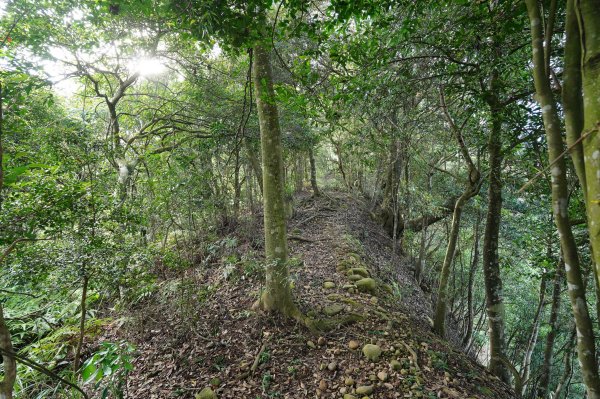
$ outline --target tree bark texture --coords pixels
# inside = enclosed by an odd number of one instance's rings
[[[284,184],[281,134],[278,114],[273,87],[272,72],[269,54],[261,45],[256,45],[253,50],[254,57],[253,70],[254,89],[260,127],[262,156],[264,219],[266,266],[266,286],[261,298],[261,305],[266,310],[273,310],[292,317],[297,311],[292,298],[287,261],[288,251],[287,245],[285,205],[284,198]]]

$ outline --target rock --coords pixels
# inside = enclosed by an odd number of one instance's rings
[[[351,282],[352,281],[356,282],[363,279],[363,277],[359,275],[356,275],[352,274],[354,275],[349,275],[348,278]]]
[[[323,310],[326,315],[329,316],[333,316],[338,314],[342,312],[344,308],[342,305],[338,304],[332,304],[334,305],[326,306],[325,306]]]
[[[397,371],[401,370],[402,366],[400,362],[399,361],[394,359],[390,363],[390,368],[395,371]]]
[[[195,399],[217,399],[217,395],[215,394],[211,388],[207,387],[203,389],[199,393],[195,395]]]
[[[369,385],[367,386],[360,386],[356,388],[356,393],[359,395],[369,395],[373,393],[374,387],[373,385]]]
[[[373,382],[378,380],[377,376],[375,374],[370,374],[368,378],[369,380]]]
[[[324,337],[319,337],[317,343],[320,346],[322,346],[326,344],[326,341]]]
[[[307,344],[307,346],[311,348],[311,349],[315,349],[316,347],[315,343],[311,341],[308,341]]]
[[[347,386],[351,386],[354,385],[354,381],[352,377],[348,377],[344,380],[344,384]]]
[[[348,270],[347,273],[348,276],[353,275],[359,275],[365,278],[370,277],[370,274],[368,270],[364,268],[352,268]]]
[[[370,303],[374,305],[377,305],[378,303],[378,298],[376,296],[372,296],[369,300]]]
[[[330,281],[325,281],[323,284],[323,288],[328,289],[332,289],[336,287],[335,283]]]
[[[359,291],[364,292],[374,293],[376,289],[376,283],[374,279],[370,278],[362,278],[355,283]]]
[[[373,362],[377,362],[382,352],[380,347],[378,345],[368,344],[362,348],[363,353],[367,359]]]
[[[330,362],[327,366],[327,367],[329,371],[333,371],[336,370],[337,366],[337,364],[334,360],[333,362]]]
[[[387,381],[388,377],[388,374],[386,372],[382,371],[381,371],[377,374],[377,378],[381,381],[383,382]]]
[[[357,342],[358,341],[352,340],[348,343],[348,347],[353,350],[357,349],[359,347],[359,343]]]
[[[356,396],[355,396],[351,394],[345,394],[343,397],[343,399],[357,399]]]
[[[348,260],[355,263],[360,263],[361,259],[360,255],[359,255],[355,253],[348,253],[347,256]]]
[[[322,391],[326,391],[328,387],[327,382],[325,380],[321,380],[319,383],[319,387],[318,388]]]

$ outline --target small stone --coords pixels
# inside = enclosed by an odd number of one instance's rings
[[[348,377],[344,380],[344,384],[347,386],[351,386],[354,385],[354,381],[352,377]]]
[[[320,346],[322,346],[326,344],[326,341],[324,337],[319,337],[317,343]]]
[[[340,313],[344,310],[344,306],[343,306],[339,304],[334,304],[332,305],[326,306],[323,308],[323,312],[328,316],[334,316]]]
[[[327,382],[325,380],[321,380],[319,383],[319,389],[322,391],[326,391],[328,387]]]
[[[359,395],[371,395],[369,394],[373,393],[374,387],[373,385],[370,385],[366,386],[360,386],[356,388],[356,393]]]
[[[337,366],[337,364],[334,360],[333,362],[330,362],[327,366],[327,367],[329,371],[333,371],[336,370]]]
[[[370,304],[377,305],[378,301],[378,298],[374,296],[369,299]]]
[[[357,341],[353,340],[352,340],[348,343],[348,347],[352,350],[354,350],[358,348],[359,347],[359,343]]]
[[[355,396],[351,394],[345,394],[343,398],[344,399],[357,399],[356,396]]]
[[[388,377],[388,374],[386,372],[382,371],[381,371],[377,374],[377,378],[381,381],[383,382],[387,381]]]
[[[377,362],[382,352],[380,347],[378,345],[368,344],[362,348],[363,353],[367,359],[373,362]]]
[[[347,387],[341,387],[339,391],[342,395],[347,393]]]
[[[402,366],[400,362],[399,361],[394,359],[390,363],[390,368],[395,371],[397,371],[401,370]]]
[[[387,382],[383,384],[385,388],[388,388],[386,389],[390,390],[394,389],[394,387],[391,383],[387,383]]]
[[[313,349],[317,348],[316,347],[315,343],[312,341],[308,341],[307,344],[307,346]]]
[[[323,288],[328,289],[332,289],[336,287],[335,283],[330,281],[327,281],[323,283]]]
[[[355,282],[358,290],[362,292],[375,293],[376,287],[376,283],[374,279],[370,278],[363,278]]]
[[[368,377],[369,380],[372,381],[377,381],[377,376],[374,374],[370,374]]]
[[[217,399],[217,395],[215,394],[211,388],[207,387],[203,389],[199,392],[199,393],[195,395],[195,399]]]
[[[364,268],[352,268],[348,270],[347,273],[348,276],[353,275],[359,275],[363,277],[364,278],[366,278],[370,276],[369,271]]]
[[[347,284],[342,287],[345,290],[353,290],[356,286],[353,284]]]

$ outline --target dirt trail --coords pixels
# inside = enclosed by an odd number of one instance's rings
[[[125,338],[136,343],[138,350],[134,371],[128,382],[129,398],[192,398],[209,386],[219,398],[364,398],[512,398],[509,389],[492,377],[482,368],[434,336],[429,330],[430,302],[412,278],[408,265],[402,259],[394,271],[390,267],[390,241],[370,218],[363,202],[346,194],[328,193],[317,201],[305,196],[298,197],[295,216],[289,223],[291,263],[291,276],[298,304],[304,312],[315,317],[335,317],[349,313],[362,314],[364,321],[341,327],[320,336],[311,335],[305,328],[289,321],[251,311],[252,304],[260,292],[262,277],[252,272],[257,265],[240,254],[240,261],[228,266],[223,264],[191,270],[179,279],[162,281],[161,290],[173,289],[176,294],[157,293],[130,316],[123,327],[116,324],[106,334],[106,339]],[[362,353],[366,344],[376,345],[382,352],[370,360]],[[192,294],[191,303],[173,287],[181,287],[185,280]],[[250,246],[242,244],[236,251],[246,251]],[[254,235],[259,236],[259,226],[254,226]]]

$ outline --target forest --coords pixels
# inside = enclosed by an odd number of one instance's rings
[[[199,399],[391,398],[600,399],[600,0],[77,0],[0,0],[0,399],[184,398]]]

